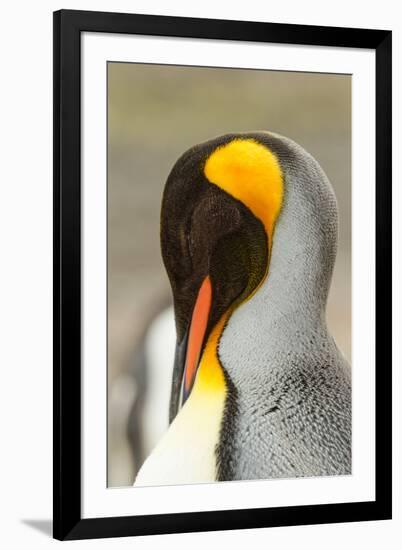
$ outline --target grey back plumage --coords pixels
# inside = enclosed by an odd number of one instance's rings
[[[285,179],[284,202],[275,229],[268,275],[258,291],[232,314],[219,343],[219,358],[236,391],[236,402],[224,427],[232,433],[225,438],[225,455],[230,461],[231,479],[246,479],[351,474],[351,377],[350,368],[327,329],[325,311],[336,253],[338,220],[336,199],[329,181],[316,161],[299,146],[290,140],[270,133],[256,133],[243,136],[254,138],[266,145],[278,156]]]

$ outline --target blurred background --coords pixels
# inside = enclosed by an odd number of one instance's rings
[[[170,287],[161,259],[159,241],[159,221],[161,197],[166,179],[175,161],[190,146],[224,133],[242,131],[267,130],[282,134],[296,141],[315,157],[329,177],[337,196],[340,214],[339,248],[327,311],[328,324],[340,348],[350,361],[351,353],[351,76],[345,75],[113,63],[108,63],[108,487],[131,485],[138,469],[168,425],[168,406],[175,334],[170,303]]]

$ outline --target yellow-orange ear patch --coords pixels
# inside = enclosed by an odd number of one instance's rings
[[[255,216],[263,223],[271,244],[274,225],[280,210],[283,198],[283,176],[277,157],[266,147],[253,139],[244,139],[238,138],[218,148],[208,157],[204,169],[205,176],[212,183],[218,186],[248,207]]]

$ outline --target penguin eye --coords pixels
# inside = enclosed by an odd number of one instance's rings
[[[171,277],[178,283],[182,280],[186,281],[193,271],[192,259],[193,255],[191,250],[190,233],[188,229],[189,224],[183,224],[178,228],[172,231],[171,238],[169,247],[162,247],[163,258],[169,275]]]
[[[191,231],[190,230],[187,234],[187,240],[188,254],[190,258],[193,258],[194,252],[194,239],[193,239]]]

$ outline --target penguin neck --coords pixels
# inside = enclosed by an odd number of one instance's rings
[[[298,353],[297,346],[318,345],[309,343],[311,334],[320,340],[327,340],[328,336],[325,319],[326,305],[336,253],[337,235],[337,212],[335,198],[325,195],[320,203],[315,195],[307,196],[300,188],[302,182],[288,173],[286,191],[282,210],[277,221],[272,241],[272,248],[266,277],[252,296],[235,310],[226,326],[219,345],[219,356],[230,377],[242,365],[246,365],[244,372],[252,368],[264,372],[263,364],[280,351]]]
[[[299,316],[303,316],[303,325],[307,318],[312,324],[325,323],[325,311],[337,249],[337,219],[336,202],[327,201],[322,204],[316,204],[300,193],[299,182],[288,177],[287,193],[282,211],[277,222],[273,238],[271,254],[267,275],[253,299],[261,303],[259,314],[262,326],[275,325],[281,330],[280,324],[289,322],[297,330]]]

